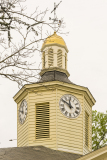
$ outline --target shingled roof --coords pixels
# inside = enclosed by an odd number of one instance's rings
[[[38,82],[44,82],[55,81],[59,81],[67,83],[72,83],[73,84],[68,78],[66,74],[62,72],[56,71],[48,71],[44,73],[41,77],[40,81]]]
[[[41,146],[30,146],[26,147],[22,147],[6,148],[1,148],[0,151],[0,160],[75,160],[81,157],[83,155],[79,155],[66,152],[58,151],[54,150]]]

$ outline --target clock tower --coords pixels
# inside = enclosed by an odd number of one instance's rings
[[[40,73],[41,79],[34,84],[26,84],[14,97],[14,99],[17,104],[17,147],[26,146],[36,146],[41,145],[52,149],[64,151],[83,155],[91,152],[92,148],[92,107],[95,103],[95,100],[88,88],[74,84],[68,79],[69,73],[67,70],[67,58],[68,50],[66,44],[63,39],[63,38],[59,36],[54,31],[54,34],[48,37],[44,42],[41,49],[42,53],[42,69]]]

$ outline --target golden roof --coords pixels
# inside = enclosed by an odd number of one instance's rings
[[[65,48],[68,53],[68,50],[66,44],[63,39],[62,37],[57,35],[55,31],[54,34],[48,37],[47,37],[42,46],[41,50],[43,51],[44,48],[48,46],[55,45],[61,46],[61,47]]]

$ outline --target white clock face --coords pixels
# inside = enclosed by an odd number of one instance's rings
[[[23,100],[21,103],[19,110],[19,121],[22,125],[24,123],[27,115],[27,104],[26,100]]]
[[[60,100],[59,103],[59,107],[63,115],[64,115],[68,118],[72,118],[70,119],[75,118],[79,116],[81,111],[81,107],[78,99],[74,96],[70,94],[65,94],[67,95],[63,95]]]

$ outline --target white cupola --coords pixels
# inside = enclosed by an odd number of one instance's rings
[[[67,56],[68,50],[66,44],[63,39],[63,38],[57,35],[55,31],[54,34],[48,37],[44,42],[41,49],[42,53],[42,70],[40,74],[41,75],[45,73],[43,72],[46,72],[50,70],[55,70],[63,72],[68,76],[69,76],[69,74],[67,70]]]

